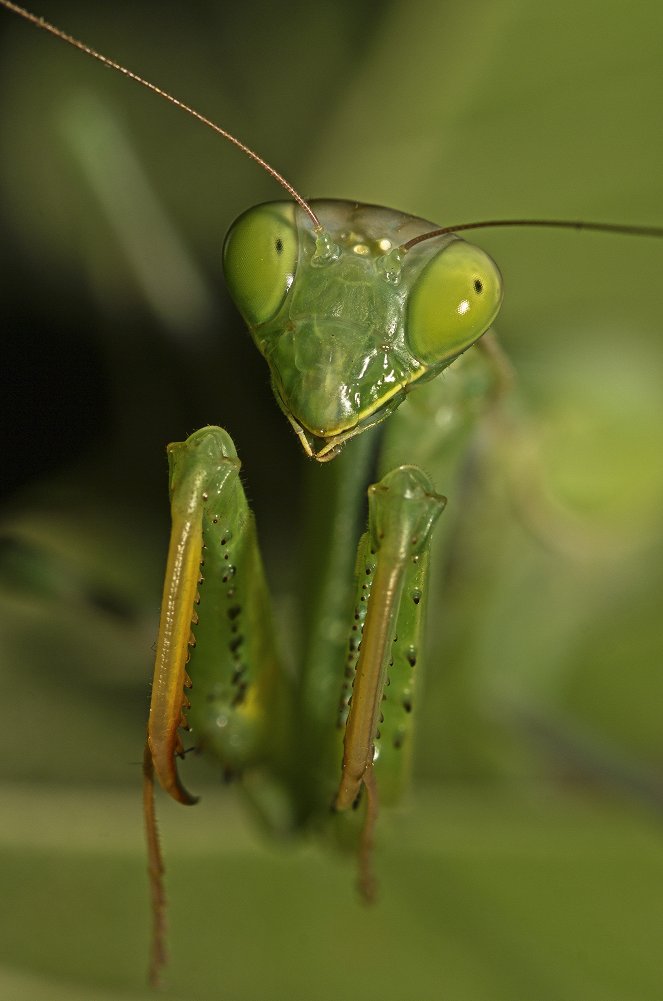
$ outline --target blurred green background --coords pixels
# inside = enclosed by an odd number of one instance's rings
[[[447,484],[454,550],[437,564],[414,792],[403,813],[382,819],[378,857],[382,901],[370,912],[354,901],[352,864],[315,846],[271,846],[258,838],[228,792],[211,787],[192,812],[159,799],[167,858],[172,955],[167,996],[196,999],[449,997],[457,1001],[650,1001],[663,997],[659,934],[663,914],[662,653],[663,350],[661,334],[663,243],[576,234],[504,230],[480,238],[504,271],[506,297],[498,329],[519,376],[519,395],[546,496],[561,509],[559,524],[520,513],[502,474],[510,449],[482,464],[482,490],[461,506]],[[165,444],[208,422],[224,424],[237,442],[283,620],[292,617],[292,564],[305,464],[293,435],[271,401],[266,371],[226,296],[220,276],[221,237],[235,215],[255,202],[281,196],[269,178],[195,122],[3,11],[0,15],[0,167],[3,456],[0,519],[0,654],[5,697],[0,844],[0,997],[16,999],[145,998],[148,910],[140,810],[140,760],[167,531]],[[394,206],[443,224],[511,214],[663,224],[662,5],[513,0],[305,5],[43,2],[36,11],[173,92],[254,145],[306,195],[345,197]]]

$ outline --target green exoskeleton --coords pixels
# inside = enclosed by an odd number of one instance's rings
[[[294,200],[266,204],[243,213],[231,228],[224,245],[224,270],[230,291],[269,367],[274,395],[309,457],[325,465],[320,495],[322,529],[316,541],[316,592],[305,613],[305,640],[297,658],[285,656],[270,602],[253,519],[242,487],[240,459],[227,432],[208,426],[168,448],[172,526],[161,610],[144,767],[144,800],[152,879],[154,935],[151,977],[156,983],[164,958],[162,864],[154,814],[153,773],[171,797],[187,805],[196,801],[179,774],[177,759],[191,747],[215,757],[227,776],[235,776],[268,827],[281,833],[331,828],[340,839],[353,841],[360,857],[360,888],[367,898],[374,892],[370,855],[378,804],[396,801],[407,778],[413,743],[413,710],[417,702],[431,537],[446,502],[424,471],[433,457],[451,472],[473,420],[498,400],[507,370],[490,331],[502,299],[501,277],[492,259],[454,233],[481,225],[582,226],[616,232],[662,236],[660,229],[544,221],[503,221],[443,228],[401,212],[345,201],[304,201],[278,174],[238,140],[146,81],[5,0],[1,4],[191,112],[268,169]],[[357,543],[355,527],[368,495],[368,527]]]
[[[208,428],[169,448],[172,527],[148,734],[149,758],[163,787],[182,803],[194,802],[178,776],[175,760],[183,749],[177,729],[190,728],[196,746],[214,754],[230,774],[260,769],[279,790],[279,822],[292,827],[319,824],[319,814],[352,809],[365,786],[368,800],[362,843],[361,888],[370,896],[368,853],[383,771],[386,787],[400,784],[393,778],[409,761],[415,671],[420,647],[431,532],[445,504],[426,475],[414,465],[398,465],[369,488],[369,523],[356,560],[357,593],[352,617],[321,654],[317,645],[292,679],[279,664],[267,593],[252,519],[239,480],[239,462],[232,442],[222,429]],[[313,201],[316,224],[295,202],[272,203],[247,211],[230,229],[223,252],[228,286],[270,368],[275,396],[309,455],[322,462],[335,458],[346,441],[382,422],[402,403],[411,387],[434,377],[471,346],[489,327],[501,302],[501,279],[488,255],[447,233],[405,249],[408,242],[432,231],[433,225],[399,212],[345,202]],[[356,505],[365,489],[370,451],[350,453]],[[309,728],[311,692],[331,694],[315,736],[302,740]],[[325,627],[323,618],[310,624],[313,635]]]

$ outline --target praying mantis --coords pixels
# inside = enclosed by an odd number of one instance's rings
[[[310,810],[310,815],[316,817],[320,815],[323,807],[327,812],[329,799],[328,790],[323,792],[313,783],[313,792],[307,791],[306,796],[312,797],[313,804]],[[362,446],[362,438],[358,437],[357,441],[349,441],[344,451],[339,457],[335,457],[333,461],[329,463],[329,476],[336,475],[334,471],[337,465],[341,465],[346,459],[347,454],[350,462],[351,450]],[[489,389],[488,398],[490,398],[490,376],[486,375],[485,371],[481,371],[478,375],[474,373],[477,377],[480,384],[478,393],[477,394],[480,398],[486,395],[486,389]],[[298,764],[297,781],[302,781],[302,766]],[[292,767],[285,762],[281,767],[281,772],[286,772]],[[276,751],[269,755],[272,760],[277,760],[280,752]],[[390,422],[396,423],[399,415],[395,413],[390,418]],[[287,720],[287,711],[286,708],[281,715],[282,720]],[[312,720],[312,708],[309,714],[307,710],[306,720]],[[421,390],[425,396],[433,386],[428,389],[425,387]],[[416,460],[416,454],[411,447],[411,457]],[[316,731],[317,727],[311,722],[310,726],[312,731]],[[415,406],[416,397],[415,392],[412,395],[412,402]],[[447,382],[452,382],[452,374],[450,371]],[[431,487],[427,487],[429,492],[433,492]],[[338,737],[335,736],[334,740],[338,742]],[[481,362],[477,363],[481,368]],[[390,425],[386,423],[386,429]],[[302,783],[302,785],[307,785],[307,783]],[[395,429],[394,434],[398,433]],[[435,413],[435,404],[433,404],[434,408]],[[284,757],[287,758],[287,753]],[[308,807],[305,811],[308,812]]]

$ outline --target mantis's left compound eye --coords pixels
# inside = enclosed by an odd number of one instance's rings
[[[294,280],[298,258],[298,240],[294,203],[276,202],[252,208],[239,217],[233,224],[227,234],[223,251],[224,272],[230,293],[242,315],[251,327],[267,322],[275,316]]]
[[[432,366],[455,357],[477,340],[490,326],[498,313],[502,298],[502,282],[498,268],[486,253],[469,243],[456,239],[446,245],[425,265],[410,294],[407,319],[407,335],[408,343],[415,356],[426,364]]]

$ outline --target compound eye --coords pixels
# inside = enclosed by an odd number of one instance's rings
[[[299,241],[295,219],[295,204],[286,202],[275,202],[252,208],[240,216],[229,229],[223,247],[223,267],[229,291],[240,312],[250,327],[254,327],[271,320],[279,310],[294,280],[297,265]]]
[[[502,298],[502,283],[500,273],[492,259],[481,249],[456,238],[438,251],[424,267],[410,294],[408,306],[407,339],[413,355],[426,364],[434,365],[451,360],[470,346],[489,328],[498,313]]]

